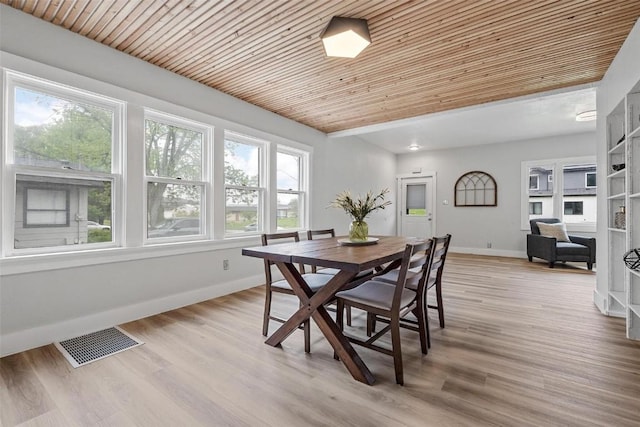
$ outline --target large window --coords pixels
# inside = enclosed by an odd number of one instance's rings
[[[203,154],[209,138],[207,128],[183,119],[147,111],[145,122],[145,159],[147,202],[147,239],[168,238],[172,240],[182,240],[189,237],[204,237],[205,231],[203,218],[205,218],[206,182],[203,164]]]
[[[6,163],[11,166],[11,192],[13,196],[12,247],[7,247],[5,253],[29,253],[79,249],[89,243],[114,244],[113,230],[119,226],[114,220],[115,205],[114,188],[120,173],[119,163],[122,103],[111,99],[7,71],[7,102],[8,110]],[[104,225],[104,230],[95,230],[88,228],[91,221]]]
[[[234,235],[261,232],[266,229],[265,224],[264,200],[265,190],[265,151],[268,143],[257,139],[231,132],[225,132],[224,149],[225,181],[224,185],[225,197],[225,235]]]
[[[596,217],[596,170],[595,158],[573,158],[522,162],[522,229],[529,229],[529,219],[556,217],[566,223],[569,229],[584,231],[595,231]]]

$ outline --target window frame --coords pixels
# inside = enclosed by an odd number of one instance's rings
[[[585,172],[585,188],[589,189],[596,188],[597,188],[597,172]],[[595,184],[593,185],[588,185],[589,177],[590,175],[594,176],[595,182]]]
[[[570,215],[568,216],[575,215],[583,215],[584,209],[584,202],[582,201],[563,201],[563,215]],[[567,204],[571,204],[574,206],[580,206],[580,213],[576,213],[574,212],[569,214],[565,211],[567,211]],[[574,209],[571,210],[574,211]]]
[[[233,142],[258,148],[258,186],[247,186],[227,184],[225,173],[223,169],[223,208],[220,214],[224,216],[223,227],[223,238],[228,239],[261,234],[270,229],[268,222],[268,184],[269,164],[270,142],[266,140],[233,130],[229,129],[225,129],[222,143],[223,145],[223,156],[226,149],[225,145],[228,139]],[[227,190],[254,191],[258,193],[257,202],[258,204],[256,221],[257,225],[256,230],[248,231],[244,233],[231,233],[227,232],[226,222],[227,210],[227,200],[226,198]]]
[[[529,178],[528,190],[539,190],[540,185],[539,187],[540,176],[537,174],[531,175],[530,173]],[[534,177],[536,178],[536,186],[534,187],[531,186],[531,178],[535,178]],[[550,180],[549,182],[551,182]]]
[[[143,235],[143,245],[151,245],[172,242],[186,242],[210,239],[212,225],[208,219],[210,218],[209,211],[210,200],[212,200],[211,180],[211,166],[210,155],[213,138],[213,126],[172,114],[149,108],[144,108],[143,121],[142,125],[145,130],[147,119],[167,125],[182,128],[202,134],[200,158],[200,180],[186,179],[179,177],[168,177],[152,176],[147,174],[147,160],[145,151],[146,139],[142,143],[143,173],[143,225],[142,229]],[[148,189],[149,183],[158,183],[172,185],[200,187],[200,230],[198,234],[157,237],[149,237]],[[146,138],[146,131],[142,131]]]
[[[3,74],[4,138],[6,142],[2,154],[2,165],[4,181],[2,191],[4,195],[1,226],[3,237],[0,250],[0,257],[5,258],[26,255],[46,255],[97,249],[105,249],[121,246],[123,231],[123,206],[124,202],[122,186],[123,156],[126,108],[126,102],[105,95],[9,69],[3,68]],[[20,164],[15,163],[14,150],[15,94],[17,87],[63,99],[66,101],[92,105],[112,112],[113,116],[111,135],[111,166],[108,172],[66,169]],[[112,239],[108,242],[90,243],[24,248],[15,248],[16,201],[17,179],[19,175],[31,176],[43,178],[55,178],[91,181],[111,181],[111,219]],[[54,227],[46,225],[36,228]]]
[[[541,215],[542,213],[542,202],[538,201],[529,201],[529,215]],[[540,213],[536,213],[535,210],[537,209],[531,209],[535,206],[539,206],[540,208]],[[533,210],[534,212],[531,211]]]
[[[573,166],[583,164],[592,164],[597,166],[596,156],[586,156],[582,157],[571,157],[550,159],[530,160],[521,161],[521,231],[530,231],[528,202],[529,200],[529,190],[535,190],[529,187],[530,168],[542,166],[553,168],[552,179],[552,213],[547,216],[557,218],[564,222],[564,212],[563,193],[564,179],[563,174],[565,166]],[[597,219],[596,222],[570,223],[566,223],[567,230],[572,231],[596,233]]]
[[[308,187],[309,153],[305,151],[299,150],[286,146],[278,145],[276,148],[276,164],[277,162],[277,153],[281,153],[286,155],[298,157],[299,161],[299,190],[277,188],[277,179],[275,180],[276,204],[274,208],[274,214],[277,222],[278,217],[277,212],[278,208],[277,203],[277,194],[290,194],[298,196],[298,208],[299,228],[286,229],[289,231],[298,231],[308,229],[308,204],[307,200],[308,194]],[[277,172],[277,164],[276,169]]]

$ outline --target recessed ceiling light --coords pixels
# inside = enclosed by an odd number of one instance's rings
[[[411,151],[416,151],[420,149],[422,147],[420,146],[419,145],[414,143],[407,147]]]
[[[575,120],[578,121],[591,121],[596,119],[597,118],[597,114],[596,110],[588,110],[577,114]]]
[[[333,17],[326,28],[320,36],[322,40],[325,50],[327,56],[337,57],[354,58],[371,43],[371,40],[368,28],[367,21],[363,19],[338,17]]]

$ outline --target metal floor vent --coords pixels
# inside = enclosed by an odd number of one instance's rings
[[[118,327],[113,327],[107,329],[85,335],[67,340],[53,343],[74,368],[76,368],[137,346],[144,343]]]

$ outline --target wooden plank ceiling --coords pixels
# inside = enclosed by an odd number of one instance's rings
[[[189,0],[0,0],[24,12],[289,118],[326,132],[343,130],[555,89],[599,81],[640,14],[640,0],[577,1],[513,0],[362,1],[346,0],[240,0],[233,1]],[[319,37],[332,15],[368,19],[373,42],[358,58],[326,58]]]

